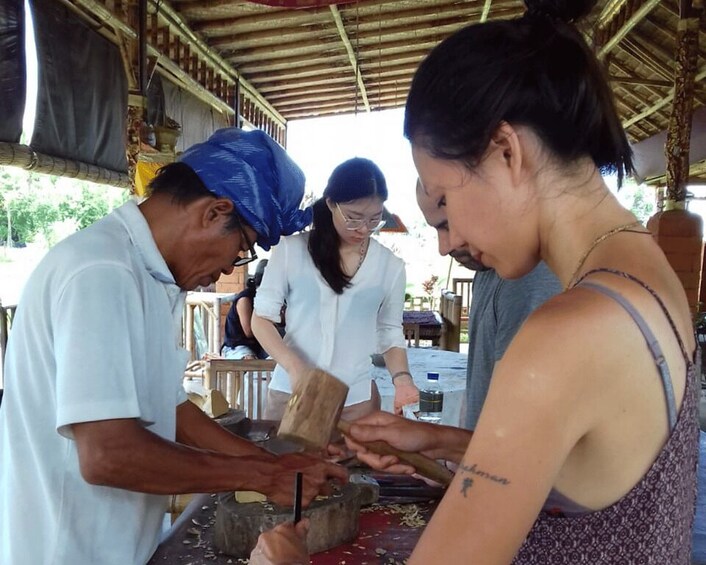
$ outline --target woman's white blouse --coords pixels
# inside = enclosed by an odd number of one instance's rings
[[[402,325],[402,318],[406,280],[404,262],[372,237],[364,261],[348,287],[339,295],[333,291],[315,266],[307,248],[309,233],[301,233],[285,238],[274,248],[255,299],[255,312],[261,317],[277,323],[280,319],[280,312],[286,301],[286,333],[283,341],[306,361],[331,373],[350,387],[346,406],[370,399],[371,394],[370,385],[371,353],[384,353],[393,347],[405,347]],[[270,386],[275,390],[291,393],[290,377],[281,366],[277,364]]]

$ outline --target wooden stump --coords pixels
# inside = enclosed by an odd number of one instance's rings
[[[226,493],[219,496],[214,529],[214,545],[224,553],[239,558],[247,558],[254,547],[261,532],[269,530],[279,523],[292,521],[292,508],[281,507],[267,502],[239,503],[235,501],[234,493]],[[340,492],[326,498],[314,500],[309,507],[302,512],[302,516],[310,519],[310,528],[306,540],[309,553],[317,553],[351,541],[357,537],[361,502],[361,490],[355,485],[350,483],[343,486]]]

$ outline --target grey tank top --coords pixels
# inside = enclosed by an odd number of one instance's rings
[[[663,448],[646,474],[629,492],[613,505],[598,511],[587,510],[556,491],[552,491],[545,505],[514,560],[513,565],[612,565],[638,563],[648,565],[688,565],[690,561],[691,532],[695,509],[699,437],[698,418],[698,394],[696,370],[671,317],[659,296],[647,285],[627,273],[605,269],[597,269],[586,274],[578,284],[613,299],[627,311],[641,331],[658,369],[665,392],[666,412],[671,432]],[[663,311],[678,341],[687,369],[685,392],[681,408],[677,411],[669,370],[657,340],[641,315],[622,295],[602,285],[581,281],[595,272],[605,272],[628,279],[645,288],[655,299]]]

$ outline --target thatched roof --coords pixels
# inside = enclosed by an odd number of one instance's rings
[[[159,64],[167,74],[191,76],[191,87],[201,85],[232,108],[235,103],[232,85],[240,77],[240,113],[260,127],[282,131],[287,120],[340,113],[362,112],[402,106],[417,64],[434,45],[462,26],[483,20],[516,17],[524,12],[523,0],[359,0],[330,5],[324,0],[317,7],[294,9],[272,7],[263,4],[298,4],[290,1],[260,0],[261,3],[231,0],[148,0],[147,34],[152,56],[161,53]],[[600,0],[590,21],[585,22],[583,31],[606,65],[624,125],[632,142],[642,141],[666,129],[670,115],[675,71],[674,56],[679,10],[679,0]],[[701,22],[701,43],[695,109],[703,105],[706,98],[703,79],[706,75],[706,22]],[[95,15],[100,8],[116,14],[118,0],[63,0]],[[317,3],[300,0],[299,5]]]

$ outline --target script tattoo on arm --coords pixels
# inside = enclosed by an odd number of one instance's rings
[[[475,463],[471,465],[460,464],[459,471],[465,474],[472,475],[479,478],[485,479],[500,485],[505,486],[510,484],[510,480],[479,469]],[[467,497],[467,491],[474,485],[474,479],[469,476],[463,478],[461,487],[461,491],[464,497]]]

